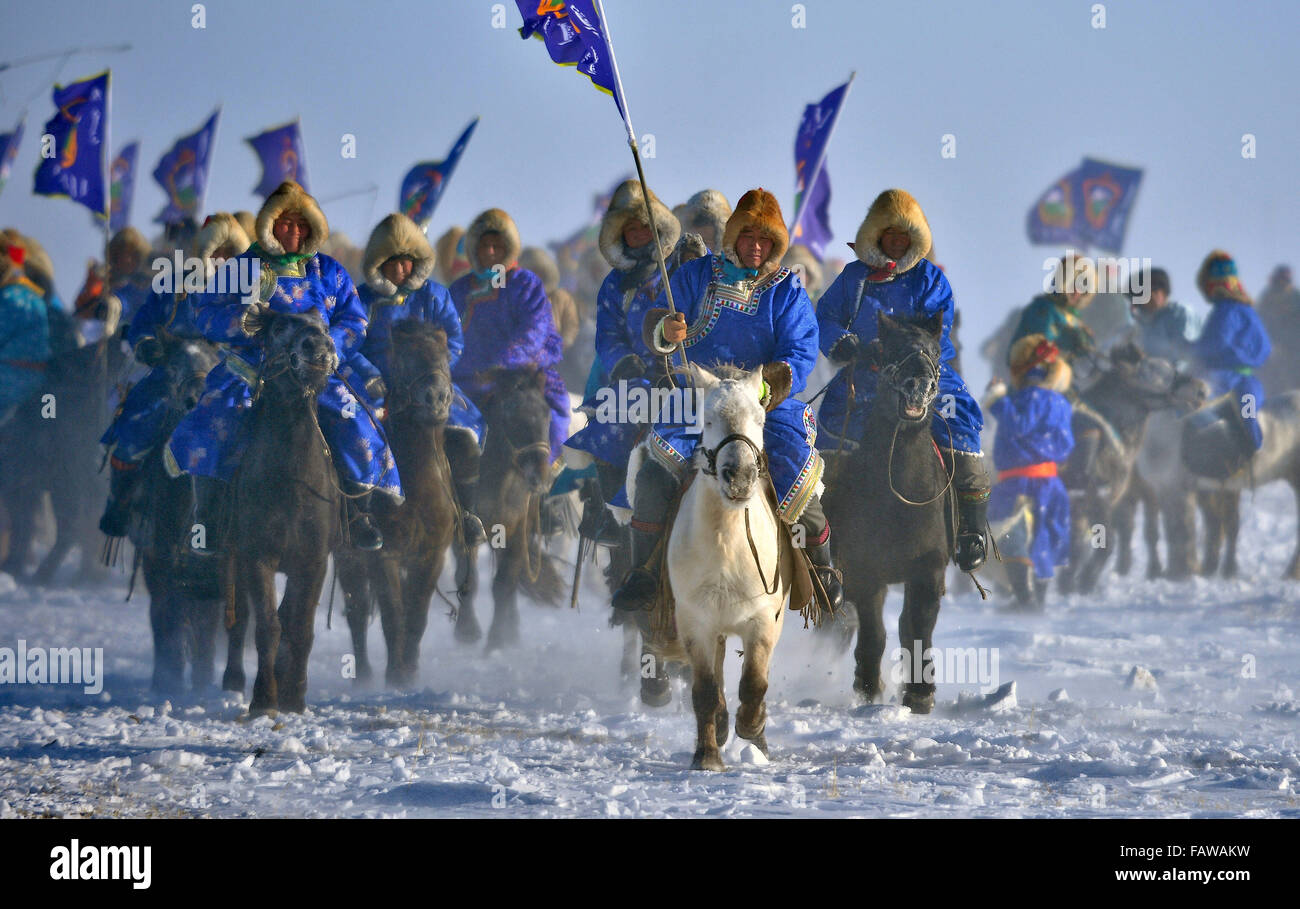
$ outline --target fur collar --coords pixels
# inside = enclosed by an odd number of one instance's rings
[[[907,251],[893,268],[893,275],[905,273],[926,257],[932,247],[932,236],[928,222],[917,200],[903,189],[890,189],[881,193],[872,204],[856,235],[853,249],[860,261],[875,269],[888,268],[890,261],[879,248],[880,237],[886,229],[893,227],[908,231],[912,241]]]
[[[379,268],[387,261],[396,256],[410,256],[414,261],[414,267],[400,290],[413,291],[423,286],[431,277],[435,268],[436,256],[423,231],[405,214],[393,213],[384,218],[372,231],[364,251],[362,269],[366,283],[385,297],[391,297],[399,292],[399,287],[383,275]]]
[[[281,257],[287,253],[273,235],[273,226],[276,219],[285,212],[296,211],[304,217],[310,228],[310,235],[307,241],[299,250],[300,254],[315,255],[329,236],[328,222],[314,199],[296,181],[286,180],[268,197],[258,214],[255,223],[257,244],[268,253]]]

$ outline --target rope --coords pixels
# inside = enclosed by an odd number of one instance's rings
[[[748,544],[765,594],[770,595],[775,594],[779,581],[780,557],[780,540],[779,536],[780,528],[777,528],[777,561],[774,567],[772,587],[769,589],[761,566],[758,552],[752,536],[749,513],[749,508],[745,507],[745,525]],[[779,516],[773,515],[779,521]]]

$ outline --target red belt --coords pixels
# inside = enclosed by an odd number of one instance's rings
[[[11,359],[0,361],[5,365],[29,370],[42,372],[47,369],[47,363],[43,362]]]
[[[1058,466],[1056,462],[1041,462],[1041,463],[999,471],[998,480],[1002,481],[1012,477],[1045,478],[1058,476]]]

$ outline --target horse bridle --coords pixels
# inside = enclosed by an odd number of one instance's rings
[[[927,351],[917,349],[912,351],[900,361],[886,364],[880,367],[878,373],[880,381],[897,391],[902,391],[897,377],[900,369],[912,359],[918,357],[923,360],[928,368],[926,403],[927,410],[937,396],[940,371],[940,365]]]
[[[736,442],[742,443],[748,447],[754,455],[758,466],[759,478],[766,477],[768,472],[766,459],[761,449],[747,436],[741,433],[733,433],[726,436],[712,449],[701,446],[700,450],[706,456],[707,466],[701,471],[707,476],[717,476],[716,465],[717,457],[723,448],[729,444]]]
[[[413,397],[410,390],[416,386],[440,375],[439,370],[432,370],[426,373],[400,385],[395,386],[389,390],[386,401],[386,410],[390,415],[404,411],[412,406]]]

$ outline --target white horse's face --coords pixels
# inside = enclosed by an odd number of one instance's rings
[[[724,502],[733,507],[744,507],[760,489],[760,472],[759,453],[762,449],[765,412],[761,402],[763,383],[761,369],[746,373],[728,369],[722,378],[692,363],[696,386],[701,400],[698,410],[702,432],[700,446],[706,457],[712,452],[715,476],[708,478],[716,482]]]

